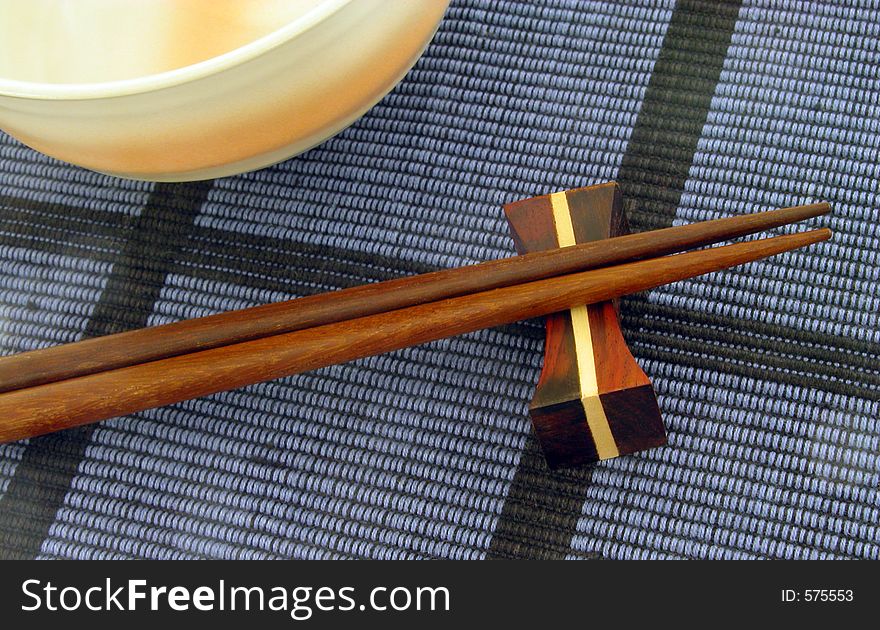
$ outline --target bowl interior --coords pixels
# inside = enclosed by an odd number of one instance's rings
[[[333,2],[324,0],[81,0],[0,0],[0,79],[49,85],[88,84],[131,80],[166,72],[206,61],[252,43]]]

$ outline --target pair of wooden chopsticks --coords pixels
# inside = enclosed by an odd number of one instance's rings
[[[831,208],[822,203],[674,227],[368,285],[283,302],[92,339],[0,359],[0,441],[12,441],[280,377],[451,336],[602,301],[766,257],[828,239],[832,232],[822,229],[684,253],[672,254],[826,214]]]

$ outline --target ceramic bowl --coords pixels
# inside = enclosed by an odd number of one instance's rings
[[[161,181],[184,181],[221,177],[261,168],[293,156],[317,144],[348,126],[393,88],[416,60],[434,33],[449,0],[313,0],[309,10],[274,31],[221,54],[181,67],[142,76],[92,82],[34,81],[3,77],[0,63],[0,128],[42,153],[94,170],[128,178]],[[15,45],[0,39],[0,56],[13,59],[22,49],[1,50]]]

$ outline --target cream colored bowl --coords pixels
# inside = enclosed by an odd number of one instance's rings
[[[186,0],[210,13],[191,12],[183,19],[179,14],[179,0],[11,0],[0,0],[0,128],[43,153],[98,171],[125,177],[161,181],[186,181],[231,175],[270,165],[308,149],[348,126],[387,93],[413,64],[433,34],[449,0]],[[50,21],[22,10],[25,5],[55,10]],[[102,10],[91,15],[82,12],[89,3]],[[52,42],[53,52],[39,46],[40,38]],[[269,16],[262,20],[243,20],[246,15]],[[261,3],[264,13],[252,13]],[[125,17],[117,9],[128,6]],[[163,6],[169,13],[157,13]]]

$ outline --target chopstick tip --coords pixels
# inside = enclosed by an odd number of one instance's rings
[[[831,213],[832,208],[830,202],[820,202],[813,204],[817,209],[817,214],[822,214],[822,215]]]
[[[831,230],[827,228],[818,228],[804,232],[800,232],[793,234],[801,243],[800,247],[810,245],[829,240],[833,234]]]
[[[800,211],[801,219],[812,218],[828,214],[830,213],[832,209],[829,202],[819,202],[795,207],[794,208]]]

